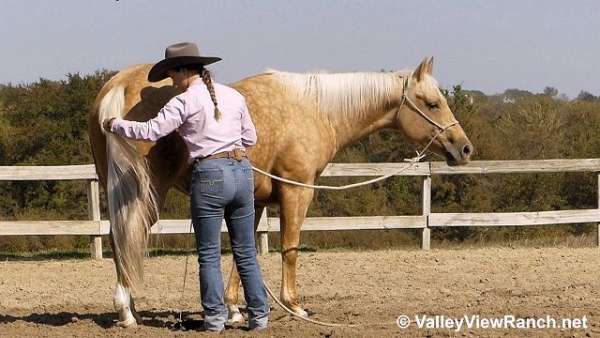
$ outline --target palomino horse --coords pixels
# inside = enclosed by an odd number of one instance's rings
[[[397,128],[413,143],[424,145],[430,143],[431,151],[443,155],[449,164],[463,164],[468,162],[473,148],[461,127],[456,121],[432,74],[433,59],[424,59],[413,72],[322,74],[299,74],[271,71],[244,79],[231,85],[245,96],[258,134],[258,144],[248,152],[253,165],[272,174],[306,184],[313,184],[322,171],[340,149],[382,128]],[[131,141],[102,131],[101,123],[105,118],[123,116],[128,119],[142,121],[152,118],[176,92],[169,79],[156,83],[148,83],[146,78],[151,65],[137,65],[119,72],[102,88],[89,115],[89,134],[98,175],[101,183],[107,192],[111,225],[111,243],[113,247],[118,278],[114,301],[122,326],[136,325],[131,291],[142,278],[143,257],[149,229],[156,221],[168,190],[173,187],[183,192],[188,192],[190,174],[186,148],[178,134],[173,133],[156,142]],[[296,275],[300,230],[313,195],[313,189],[281,183],[257,172],[255,176],[256,223],[267,204],[280,203],[282,272],[281,301],[298,314],[307,315],[298,302]],[[242,319],[237,307],[239,282],[237,271],[233,267],[225,297],[233,320]]]

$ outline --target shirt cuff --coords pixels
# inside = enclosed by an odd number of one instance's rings
[[[119,122],[123,120],[122,119],[117,117],[118,118],[115,118],[112,122],[110,126],[110,132],[115,133],[115,128]]]

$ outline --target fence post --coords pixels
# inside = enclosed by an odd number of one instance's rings
[[[420,242],[422,250],[430,250],[430,234],[431,232],[429,226],[429,217],[431,210],[431,176],[427,176],[423,178],[422,197],[422,208],[423,216],[425,216],[426,222],[426,226],[421,231],[421,237]]]
[[[258,250],[260,255],[264,255],[268,254],[269,250],[268,237],[268,219],[267,221],[268,208],[266,205],[261,216],[257,230],[258,238]]]
[[[99,222],[98,231],[99,235],[101,230],[100,222],[101,218],[100,211],[99,185],[97,180],[89,180],[87,188],[88,206],[88,215],[90,220],[97,221]],[[91,241],[90,246],[91,254],[92,258],[97,259],[102,259],[102,236],[91,236]]]
[[[600,224],[599,222],[596,226],[596,245],[599,246],[600,246]],[[597,195],[598,193],[597,199],[598,197],[598,202],[597,206],[600,210],[600,172],[596,174],[598,175],[598,179],[597,177],[598,184],[597,189],[598,190]]]

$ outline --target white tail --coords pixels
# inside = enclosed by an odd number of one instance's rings
[[[105,133],[106,137],[107,160],[108,164],[107,189],[109,214],[114,247],[115,260],[119,282],[125,287],[136,287],[143,279],[143,262],[151,226],[158,218],[158,209],[155,193],[151,181],[150,173],[146,159],[136,151],[135,147],[122,137],[111,133]],[[123,86],[116,86],[110,90],[100,103],[99,114],[100,126],[105,119],[113,117],[120,117],[123,113],[125,95]]]

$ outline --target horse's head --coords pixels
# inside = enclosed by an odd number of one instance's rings
[[[403,94],[400,99],[401,105],[396,117],[397,127],[402,130],[409,140],[424,147],[429,146],[428,150],[443,156],[449,165],[460,165],[468,163],[474,148],[449,107],[445,98],[439,90],[437,81],[432,77],[433,58],[425,58],[409,77],[404,79]]]

